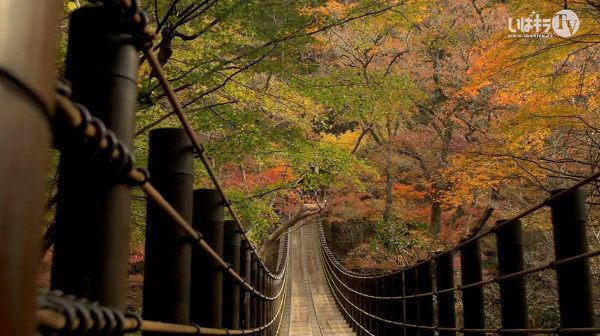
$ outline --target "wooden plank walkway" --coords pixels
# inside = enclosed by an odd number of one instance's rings
[[[337,307],[325,279],[319,257],[319,245],[315,223],[292,229],[290,245],[290,269],[288,289],[284,317],[280,331],[280,335],[299,336],[314,336],[318,335],[329,336],[338,336],[355,335],[345,321]]]

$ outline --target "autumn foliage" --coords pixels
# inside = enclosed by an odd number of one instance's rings
[[[548,191],[567,186],[598,170],[600,145],[599,94],[600,47],[597,40],[600,9],[590,1],[568,3],[581,19],[579,31],[572,37],[509,37],[508,19],[537,16],[550,18],[565,5],[563,1],[435,0],[353,0],[243,1],[143,1],[158,37],[156,51],[217,173],[256,244],[260,244],[306,204],[315,205],[324,196],[323,210],[318,213],[341,256],[355,269],[391,268],[414,261],[453,244],[481,227],[476,225],[483,217],[487,226],[546,198]],[[151,69],[142,58],[135,149],[141,163],[147,155],[147,135],[150,128],[179,126]],[[135,195],[133,217],[134,247],[143,244],[145,198]],[[195,173],[195,187],[211,187],[211,182],[200,166]],[[527,230],[546,230],[545,223],[534,216],[524,221]],[[594,186],[588,189],[590,204],[597,203],[599,189]],[[80,1],[65,1],[65,15],[81,5]]]

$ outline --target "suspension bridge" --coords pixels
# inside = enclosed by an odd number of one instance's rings
[[[325,230],[319,221],[291,228],[280,239],[277,268],[269,270],[246,234],[152,49],[153,34],[148,28],[148,18],[133,0],[104,1],[102,6],[83,8],[72,14],[65,79],[56,84],[51,53],[57,7],[53,2],[5,1],[0,12],[0,98],[5,106],[0,117],[0,288],[0,335],[117,335],[142,331],[144,335],[173,334],[221,335],[331,335],[478,336],[486,334],[519,335],[535,334],[592,335],[600,332],[595,316],[591,265],[596,265],[600,250],[588,251],[584,187],[600,178],[598,172],[566,189],[552,192],[545,201],[509,219],[500,221],[486,232],[410,266],[391,272],[373,275],[359,274],[345,269],[329,248]],[[139,51],[151,65],[183,127],[153,130],[150,135],[148,170],[135,165],[131,152]],[[125,311],[129,218],[132,187],[141,189],[148,197],[143,313],[139,315]],[[36,291],[40,223],[44,208],[46,157],[52,145],[61,151],[60,175],[51,292]],[[529,321],[526,276],[545,271],[556,273],[560,325],[552,328],[535,327]],[[549,207],[554,240],[554,259],[549,264],[525,268],[521,218]],[[495,327],[486,323],[485,286],[499,286],[501,322]],[[483,276],[481,246],[482,238],[495,236],[497,269],[494,276]],[[194,161],[202,163],[213,183],[213,189],[193,189]],[[7,31],[21,31],[20,39],[12,38]]]

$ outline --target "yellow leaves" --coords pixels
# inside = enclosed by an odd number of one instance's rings
[[[355,131],[348,131],[338,136],[333,135],[325,133],[320,134],[322,141],[330,143],[337,145],[341,148],[351,151],[353,149],[357,142],[361,132],[357,130]]]
[[[66,4],[66,9],[69,13],[73,11],[79,7],[77,3],[72,1],[71,1]]]
[[[337,16],[350,9],[356,6],[356,4],[352,3],[345,5],[342,3],[334,0],[330,0],[323,6],[312,9],[303,8],[303,11],[310,14],[319,13],[327,15]]]

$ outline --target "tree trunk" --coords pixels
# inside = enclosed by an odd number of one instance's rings
[[[270,250],[272,244],[276,242],[283,233],[296,224],[304,220],[307,221],[312,219],[311,217],[321,212],[323,208],[320,204],[303,204],[300,208],[295,215],[286,221],[272,233],[269,236],[261,245],[258,250],[258,253],[262,258],[266,252]]]
[[[431,211],[431,216],[430,225],[433,235],[436,236],[441,230],[441,226],[442,208],[441,203],[437,202],[433,202],[432,204]]]
[[[391,219],[393,202],[393,183],[394,183],[390,165],[389,162],[386,166],[385,171],[386,183],[385,206],[383,214],[383,220],[387,222],[387,221]]]

